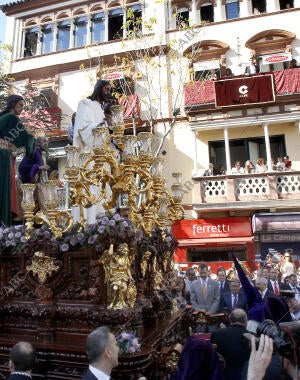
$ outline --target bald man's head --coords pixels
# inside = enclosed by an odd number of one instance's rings
[[[233,310],[229,316],[230,324],[232,325],[236,325],[247,326],[247,316],[246,312],[242,309],[237,308]]]
[[[35,350],[32,344],[28,342],[19,342],[13,346],[10,352],[10,366],[13,371],[22,371],[24,372],[29,371],[33,368],[35,360]]]

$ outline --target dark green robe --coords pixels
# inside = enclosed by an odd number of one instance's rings
[[[35,140],[33,136],[26,131],[24,126],[18,117],[12,113],[7,113],[0,116],[0,139],[2,139],[0,146],[0,225],[4,224],[8,226],[12,224],[12,195],[13,191],[16,191],[15,184],[15,180],[11,175],[11,163],[12,158],[11,151],[3,146],[3,140],[5,140],[18,148],[25,147],[27,156],[31,156],[33,154],[35,145]],[[11,189],[13,185],[15,189]]]

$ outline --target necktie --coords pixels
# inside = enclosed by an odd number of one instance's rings
[[[224,283],[222,282],[220,282],[220,290],[223,291],[224,289]]]
[[[237,307],[238,297],[236,293],[234,296],[233,305],[233,309],[235,309]]]
[[[204,281],[202,281],[202,285],[203,295],[204,299],[206,299],[206,282]]]
[[[279,289],[276,281],[274,281],[274,289],[275,295],[279,296]]]

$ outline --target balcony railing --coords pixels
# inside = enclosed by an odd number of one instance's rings
[[[248,202],[269,201],[287,200],[296,199],[300,200],[300,171],[290,171],[288,172],[273,172],[254,174],[250,174],[201,177],[194,177],[195,184],[194,191],[194,204],[223,203],[231,203]]]
[[[199,80],[185,85],[184,91],[185,99],[185,107],[189,107],[209,103],[215,103],[215,99],[214,80]],[[300,93],[300,68],[293,68],[295,69],[290,69],[274,71],[272,73],[274,77],[275,96],[289,95],[294,94]],[[264,76],[264,73],[260,74]],[[220,79],[226,79],[225,77]]]

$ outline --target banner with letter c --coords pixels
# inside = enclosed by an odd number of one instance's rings
[[[216,108],[237,106],[253,104],[271,103],[275,101],[274,85],[273,74],[265,74],[261,75],[255,75],[222,79],[218,80],[214,82],[215,92],[215,104]]]

